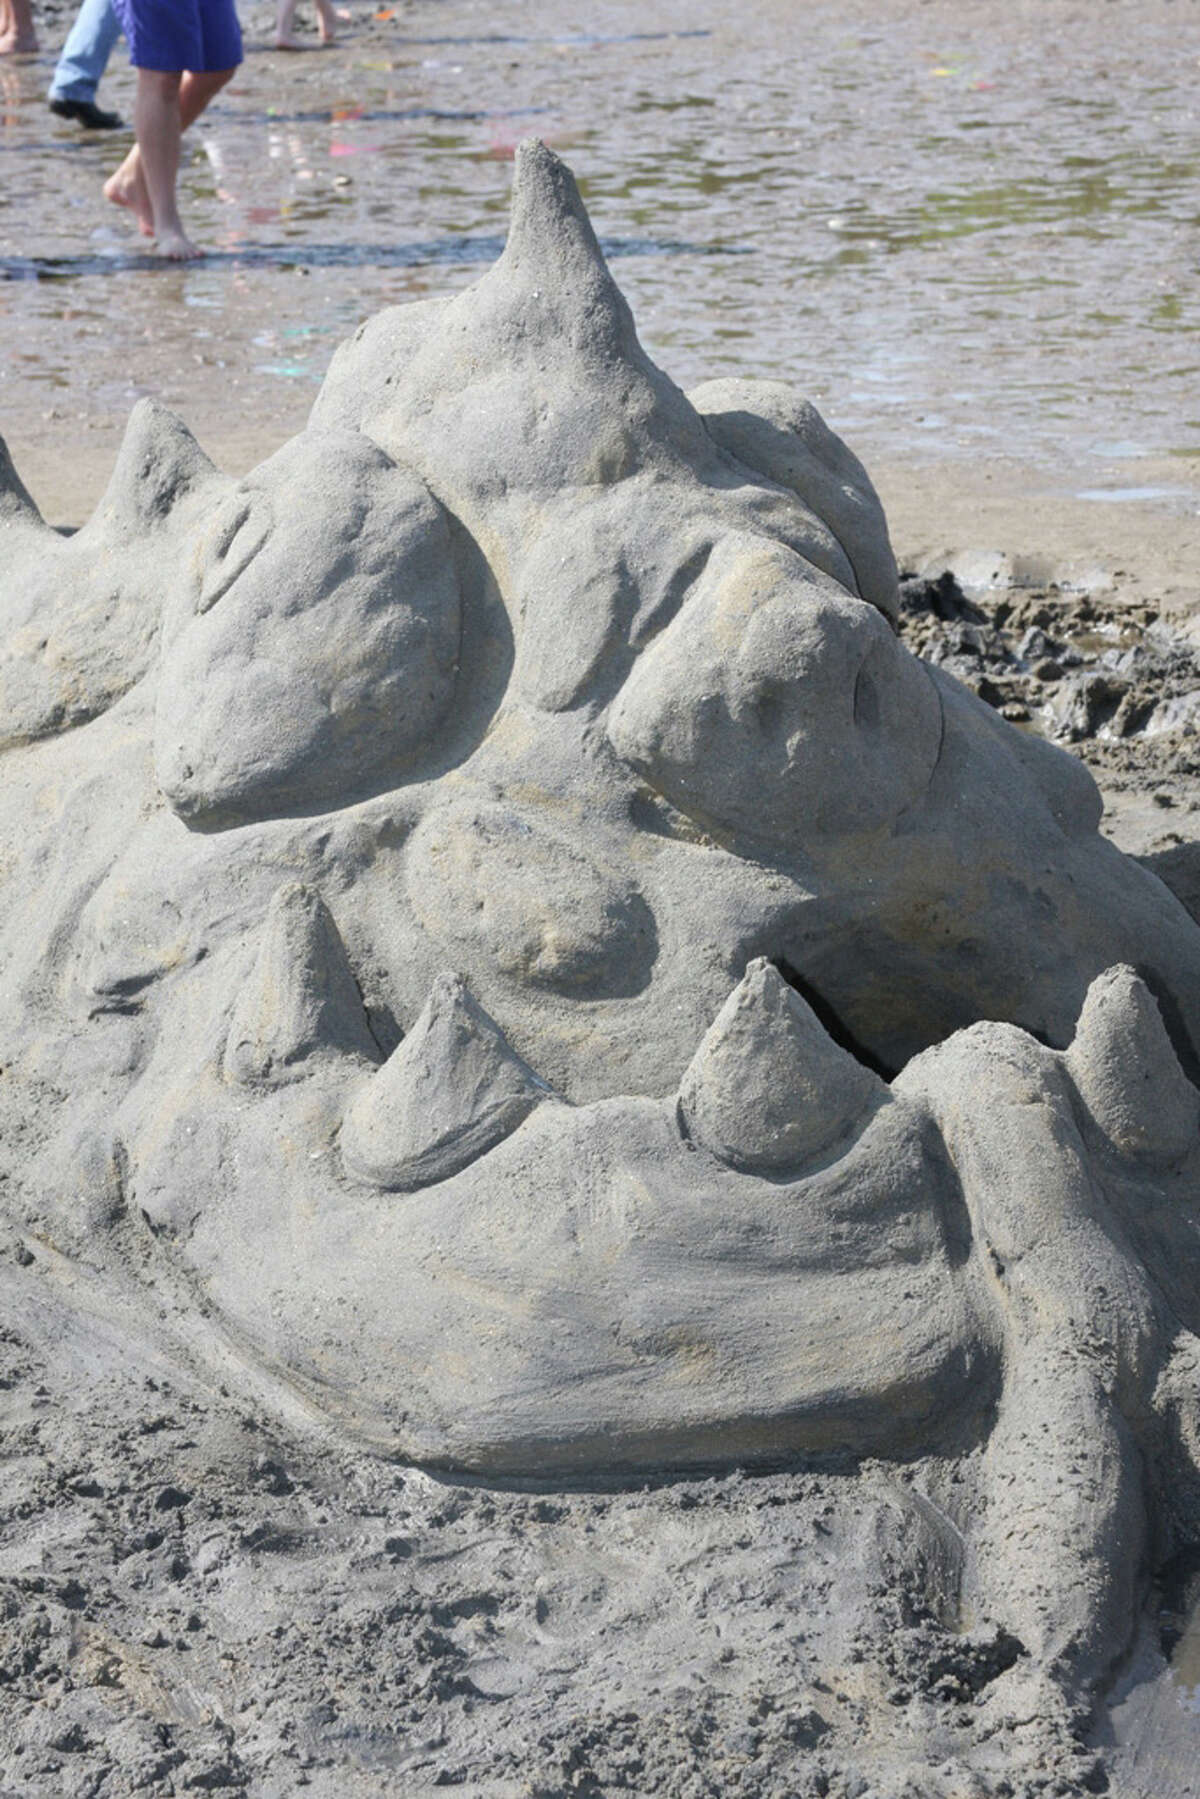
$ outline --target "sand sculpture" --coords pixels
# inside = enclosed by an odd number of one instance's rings
[[[188,1288],[214,1328],[360,1440],[442,1469],[545,1479],[936,1452],[964,1470],[945,1529],[956,1617],[1013,1643],[1009,1676],[1085,1694],[1124,1649],[1149,1560],[1198,1527],[1200,1343],[1200,930],[1163,885],[1099,837],[1096,789],[1074,759],[1011,727],[896,639],[897,579],[882,512],[863,468],[810,407],[773,381],[715,381],[686,398],[644,355],[567,169],[536,142],[519,151],[509,241],[500,263],[462,295],[384,312],[339,349],[306,431],[241,482],[220,474],[177,420],[143,401],[98,514],[72,539],[48,530],[6,460],[0,506],[3,1114],[12,1165],[7,1201],[69,1253]]]

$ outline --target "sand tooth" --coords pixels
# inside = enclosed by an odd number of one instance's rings
[[[141,399],[131,413],[112,476],[89,526],[104,533],[136,536],[163,523],[178,504],[202,485],[225,481],[179,417],[150,399]]]
[[[271,901],[254,970],[235,1007],[222,1065],[226,1078],[235,1082],[280,1084],[298,1079],[310,1071],[314,1057],[326,1056],[351,1057],[377,1063],[380,1058],[336,923],[316,889],[299,882],[281,886]]]
[[[886,1098],[890,1091],[882,1080],[832,1041],[806,1002],[784,980],[769,960],[752,960],[742,980],[729,996],[684,1074],[679,1096],[683,1120],[690,1138],[731,1165],[746,1171],[770,1173],[799,1168],[837,1143]]]
[[[1167,1167],[1200,1143],[1200,1094],[1186,1077],[1175,1054],[1155,998],[1132,967],[1117,964],[1096,978],[1089,988],[1066,1060],[1077,1090],[1098,1125],[1117,1149],[1153,1167]]]
[[[414,1026],[383,1067],[354,1096],[343,1119],[340,1144],[347,1172],[390,1191],[411,1191],[448,1178],[510,1135],[538,1103],[554,1097],[548,1087],[509,1047],[495,1023],[473,998],[461,977],[447,973],[436,978],[425,1007]]]

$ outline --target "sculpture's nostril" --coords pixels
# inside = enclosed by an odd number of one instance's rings
[[[879,691],[869,671],[868,662],[864,662],[858,673],[854,689],[853,710],[855,725],[868,730],[878,729],[881,721],[881,709]]]

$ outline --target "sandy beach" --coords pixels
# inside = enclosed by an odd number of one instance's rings
[[[465,289],[502,249],[514,144],[541,135],[570,159],[648,353],[685,391],[710,376],[771,376],[808,395],[864,462],[882,501],[902,578],[899,635],[1013,722],[1080,755],[1101,788],[1106,836],[1160,877],[1200,921],[1200,424],[1195,357],[1196,29],[1179,5],[1029,0],[1001,15],[981,0],[790,5],[764,0],[735,25],[715,0],[681,11],[624,0],[529,10],[513,0],[413,0],[358,8],[335,50],[290,58],[269,51],[270,8],[244,7],[248,62],[198,134],[180,184],[185,211],[215,254],[187,270],[160,268],[97,194],[117,146],[48,119],[43,94],[69,6],[40,7],[41,53],[0,70],[0,436],[45,521],[70,535],[101,505],[133,405],[150,395],[177,414],[221,472],[240,478],[301,432],[337,345],[383,306]],[[1128,1654],[1086,1716],[999,1709],[989,1692],[1022,1651],[938,1610],[939,1573],[963,1547],[942,1505],[979,1472],[983,1446],[660,1479],[486,1480],[419,1469],[356,1444],[207,1300],[134,1213],[103,1219],[111,1256],[102,1268],[77,1250],[100,1218],[102,1183],[61,1192],[62,1234],[48,1228],[29,1177],[69,1100],[48,1060],[0,1100],[0,1795],[100,1799],[230,1792],[266,1799],[416,1799],[446,1790],[479,1799],[1069,1799],[1194,1799],[1200,1785],[1200,1578],[1194,1546],[1150,1546]],[[137,1005],[120,1000],[106,1029],[112,1065],[141,1054]],[[101,96],[129,116],[133,82],[117,57]],[[144,753],[133,706],[131,782]]]

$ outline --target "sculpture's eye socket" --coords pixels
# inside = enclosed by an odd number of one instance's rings
[[[203,574],[196,610],[199,615],[209,611],[241,575],[266,541],[273,523],[270,503],[264,494],[243,492],[233,496],[219,515],[203,551]]]

